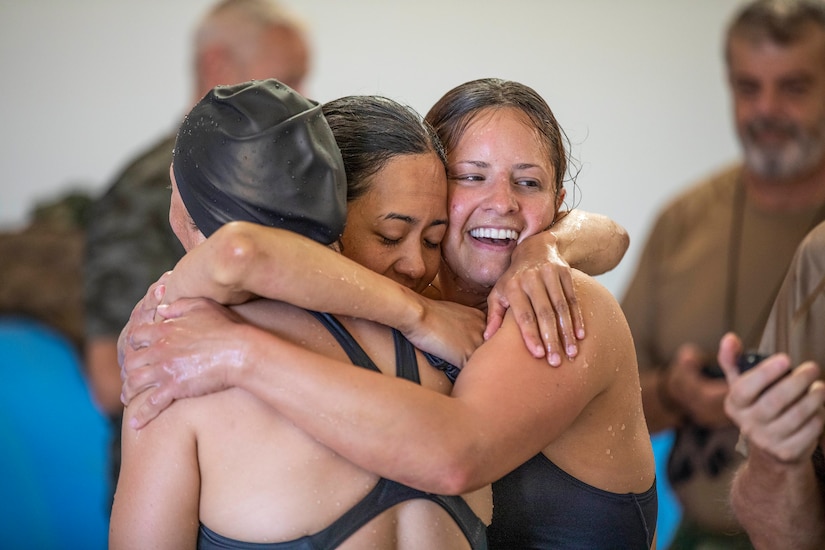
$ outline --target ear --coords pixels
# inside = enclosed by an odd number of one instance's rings
[[[562,188],[563,189],[560,189],[556,196],[555,205],[555,212],[558,213],[561,208],[563,204],[564,199],[566,195],[566,189]]]

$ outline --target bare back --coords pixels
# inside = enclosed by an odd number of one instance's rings
[[[222,392],[177,402],[134,438],[125,427],[124,438],[133,449],[141,444],[141,438],[155,438],[175,465],[174,471],[164,475],[151,470],[150,478],[166,477],[181,485],[175,498],[185,495],[197,499],[195,516],[189,519],[193,547],[199,521],[222,536],[249,542],[285,542],[322,531],[368,494],[380,478],[358,467],[315,440],[263,402],[243,390],[234,388]],[[412,500],[397,505],[379,515],[350,537],[340,548],[470,548],[465,536],[443,508],[427,500]],[[259,300],[233,308],[247,321],[301,347],[339,361],[349,362],[347,355],[328,330],[306,311],[278,302]],[[395,376],[395,349],[389,328],[349,317],[340,320],[384,374]],[[422,386],[447,395],[452,387],[444,374],[429,366],[420,353],[416,352]],[[475,513],[489,524],[492,504],[488,487],[467,498]],[[136,400],[126,411],[138,406],[141,400]],[[357,421],[341,417],[341,424]],[[129,453],[140,459],[141,451]],[[179,478],[190,479],[184,484]]]

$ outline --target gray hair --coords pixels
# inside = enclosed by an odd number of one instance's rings
[[[730,64],[730,41],[733,36],[744,38],[753,43],[770,42],[783,46],[791,44],[802,38],[812,26],[818,27],[820,31],[825,32],[825,3],[821,0],[757,0],[747,4],[739,11],[730,24],[727,31],[725,58]]]
[[[306,26],[303,20],[274,0],[222,0],[211,9],[203,18],[196,29],[194,37],[195,52],[199,52],[211,45],[217,43],[229,46],[232,51],[239,52],[253,46],[262,32],[272,27],[282,27],[302,36],[306,33]]]

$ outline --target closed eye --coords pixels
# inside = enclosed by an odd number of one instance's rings
[[[400,244],[402,240],[403,239],[393,239],[386,237],[382,235],[379,235],[379,239],[382,244],[386,246],[396,246]]]

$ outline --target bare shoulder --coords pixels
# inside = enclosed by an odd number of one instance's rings
[[[186,399],[174,401],[155,418],[140,430],[130,429],[129,424],[131,419],[149,399],[156,397],[154,393],[157,388],[149,388],[133,398],[124,410],[123,419],[123,442],[134,439],[135,443],[147,445],[152,445],[151,441],[166,441],[180,439],[186,431],[190,430],[197,415],[196,411],[204,404],[198,399]]]
[[[575,288],[585,322],[586,338],[580,342],[580,350],[586,354],[598,354],[605,351],[610,352],[610,356],[623,358],[622,363],[627,363],[626,358],[632,357],[635,364],[635,353],[631,333],[625,317],[618,300],[610,291],[594,278],[582,272],[573,270],[573,279]]]
[[[595,278],[581,271],[573,269],[572,273],[576,292],[582,307],[589,306],[589,309],[584,309],[586,320],[593,317],[601,317],[595,313],[617,312],[623,316],[620,304],[615,296]]]

